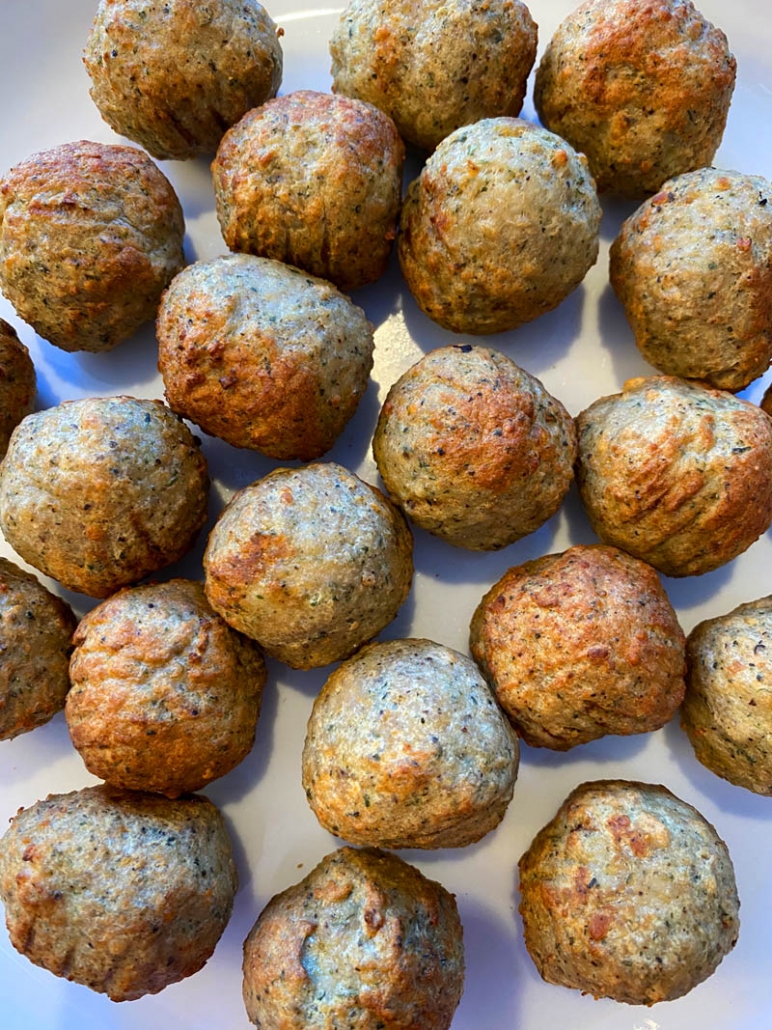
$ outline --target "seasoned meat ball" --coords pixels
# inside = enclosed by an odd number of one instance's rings
[[[579,546],[511,568],[486,594],[474,614],[471,627],[471,651],[516,729],[529,745],[564,750],[609,734],[625,735],[656,730],[670,720],[680,705],[685,690],[685,639],[672,606],[653,568],[611,546]]]
[[[225,130],[251,109],[277,94],[282,74],[282,54],[276,27],[261,4],[253,0],[217,0],[216,4],[197,1],[101,0],[84,52],[84,62],[92,83],[90,94],[106,122],[118,133],[139,143],[157,158],[187,159],[197,154],[214,152]]]
[[[341,290],[351,290],[376,280],[384,273],[395,232],[400,203],[404,146],[391,119],[371,105],[356,100],[303,90],[275,99],[250,112],[224,136],[212,166],[217,215],[226,244],[233,251],[246,252],[287,262],[335,283]]]
[[[544,53],[536,75],[534,101],[542,123],[586,155],[600,191],[612,191],[635,199],[654,192],[669,178],[710,164],[723,135],[735,81],[736,63],[723,32],[713,27],[688,0],[585,0],[560,25]]]
[[[28,351],[11,325],[0,318],[0,461],[4,457],[12,431],[24,417],[33,411],[36,390],[36,373]]]
[[[442,348],[429,353],[404,374],[390,390],[381,411],[373,442],[373,451],[378,469],[391,497],[416,524],[457,546],[483,550],[499,549],[536,530],[558,510],[571,483],[576,452],[576,435],[573,421],[561,403],[550,395],[540,382],[497,351],[467,345]]]
[[[158,317],[159,365],[171,409],[234,446],[252,448],[275,458],[311,460],[329,450],[356,409],[368,383],[373,357],[373,333],[364,313],[331,284],[273,260],[247,255],[231,255],[192,265],[175,278],[163,298]]]
[[[526,92],[526,83],[537,53],[537,28],[526,5],[516,0],[396,0],[350,0],[331,39],[333,91],[371,103],[392,117],[402,137],[420,148],[433,149],[454,129],[487,117],[519,115]]]
[[[548,982],[633,1005],[648,1005],[681,997],[712,974],[737,941],[739,904],[733,867],[726,846],[702,815],[662,786],[616,780],[604,780],[582,784],[571,793],[552,821],[541,830],[520,861],[521,906],[526,946],[541,976]]]
[[[77,621],[69,605],[48,591],[35,577],[0,556],[0,740],[12,738],[46,723],[63,707],[70,684],[68,669],[72,635]]]
[[[366,1030],[390,1027],[448,1030],[463,990],[464,972],[463,931],[453,895],[397,857],[372,849],[344,848],[327,856],[305,879],[272,898],[253,927],[244,945],[243,994],[248,1017],[260,1030],[327,1030],[343,1026]]]
[[[772,796],[772,597],[765,597],[739,606],[727,615],[703,621],[692,630],[687,641],[688,676],[686,697],[681,712],[681,725],[689,737],[699,761],[709,769],[730,782],[759,794]]]
[[[308,725],[303,755],[303,784],[310,806],[325,829],[353,843],[395,848],[463,847],[480,839],[499,824],[511,799],[518,768],[518,744],[485,681],[469,658],[429,640],[409,639],[370,644],[333,672],[315,701]]]
[[[66,794],[54,795],[18,812],[0,843],[0,892],[12,945],[35,964],[122,1002],[154,993],[198,971],[209,959],[229,919],[237,885],[232,849],[223,818],[209,799],[195,795],[174,801],[154,795],[124,791],[102,785]]]
[[[0,182],[0,288],[19,314],[40,336],[66,351],[106,351],[128,338],[146,321],[154,317],[162,291],[184,264],[182,208],[170,183],[147,156],[135,148],[80,141],[35,154],[9,171]]]
[[[199,789],[232,769],[251,751],[267,671],[258,646],[229,627],[208,605],[201,584],[179,579],[164,583],[121,590],[88,613],[77,628],[70,671],[72,686],[67,699],[66,716],[71,738],[90,772],[117,787],[158,792],[173,797]]]
[[[513,329],[556,307],[580,283],[597,258],[601,210],[585,159],[559,137],[517,118],[486,119],[454,132],[444,140],[409,187],[402,210],[398,251],[403,274],[417,303],[428,316],[448,330],[475,334],[488,334]]]
[[[160,402],[123,397],[73,400],[26,417],[15,432],[0,471],[0,525],[8,542],[27,562],[71,589],[101,598],[175,561],[187,552],[206,519],[208,484],[206,463],[199,446],[186,426]]]
[[[628,380],[621,394],[601,398],[578,416],[579,453],[576,471],[582,502],[595,532],[604,542],[621,548],[670,576],[698,575],[720,567],[747,549],[772,523],[772,421],[757,407],[726,393],[671,377],[661,376]]]
[[[702,169],[672,179],[625,222],[611,249],[610,280],[625,312],[642,355],[661,372],[700,380],[722,389],[738,391],[766,372],[772,355],[772,187],[764,178],[713,169]]]
[[[204,558],[207,596],[213,608],[236,629],[258,641],[269,654],[296,668],[318,667],[347,657],[390,622],[408,595],[412,578],[412,537],[401,513],[378,491],[338,464],[322,463],[295,469],[279,469],[238,492],[223,511],[210,535]]]

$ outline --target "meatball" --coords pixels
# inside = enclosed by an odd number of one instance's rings
[[[402,138],[423,149],[434,149],[452,130],[486,117],[519,115],[525,95],[527,80],[537,53],[537,28],[526,5],[518,0],[419,0],[350,0],[331,39],[333,91],[371,103],[392,117]]]
[[[544,54],[536,73],[534,101],[542,123],[586,155],[600,191],[612,191],[634,199],[656,192],[666,179],[710,164],[722,138],[736,77],[736,64],[724,33],[710,25],[688,0],[584,0],[558,27]]]
[[[121,397],[73,400],[26,417],[16,430],[0,472],[0,526],[6,538],[24,560],[70,589],[102,598],[177,560],[190,549],[207,516],[208,480],[206,463],[199,445],[185,425],[160,402]]]
[[[347,657],[390,622],[408,595],[412,578],[412,537],[403,516],[380,492],[338,464],[318,463],[295,469],[278,469],[235,494],[211,531],[204,558],[207,596],[213,608],[236,629],[259,642],[269,654],[296,668],[315,668]]]
[[[119,134],[138,142],[156,158],[186,159],[201,153],[214,152],[224,132],[248,111],[275,95],[281,82],[283,60],[276,27],[261,4],[253,0],[219,0],[214,4],[202,4],[197,0],[175,0],[168,2],[141,0],[101,0],[84,52],[84,62],[92,83],[90,94],[105,121]]]
[[[63,707],[70,683],[68,670],[72,636],[77,621],[69,605],[46,589],[36,578],[0,556],[0,740],[12,738],[46,723]]]
[[[578,285],[597,258],[601,210],[585,159],[554,134],[516,118],[486,119],[452,133],[438,147],[408,189],[402,211],[398,251],[403,274],[420,308],[445,329],[472,334],[487,334],[513,329],[556,307]]]
[[[233,251],[246,252],[287,262],[331,281],[346,292],[377,280],[385,270],[395,232],[400,203],[404,146],[391,119],[371,105],[352,99],[303,90],[270,101],[246,115],[224,135],[212,166],[217,215],[226,244]]]
[[[0,461],[5,456],[11,434],[18,423],[33,410],[36,391],[36,373],[28,351],[11,325],[0,318]]]
[[[561,403],[548,393],[539,381],[494,350],[466,345],[437,349],[420,360],[391,387],[379,417],[372,449],[381,476],[391,497],[416,524],[454,545],[477,550],[499,549],[536,530],[558,510],[573,478],[576,444],[575,424]]]
[[[233,769],[251,751],[266,677],[265,664],[258,646],[229,627],[208,605],[201,584],[179,579],[167,583],[124,589],[90,611],[77,628],[70,670],[72,684],[65,709],[70,736],[90,772],[117,787],[158,792],[173,797],[196,790]]]
[[[732,783],[762,795],[772,796],[772,597],[765,597],[739,606],[727,615],[703,621],[692,630],[687,641],[688,672],[686,697],[681,712],[681,725],[689,737],[699,761],[713,772]]]
[[[244,945],[243,994],[249,1020],[263,1030],[327,1030],[331,1027],[355,1027],[360,1030],[396,1027],[448,1030],[463,990],[464,972],[463,931],[453,895],[397,857],[372,849],[344,848],[327,856],[305,879],[272,898],[253,927]]]
[[[627,735],[657,730],[672,718],[682,701],[685,687],[685,639],[674,610],[653,568],[611,546],[578,546],[511,568],[482,598],[471,623],[471,651],[516,729],[529,745],[564,750],[609,734]]]
[[[571,793],[554,818],[538,834],[520,861],[521,906],[526,946],[541,976],[546,981],[629,1004],[648,1005],[681,997],[712,974],[737,941],[739,904],[733,867],[726,846],[702,815],[662,786],[616,780],[583,783]]]
[[[191,265],[176,277],[163,297],[158,317],[159,363],[171,409],[234,446],[252,448],[274,458],[311,460],[329,450],[357,408],[368,383],[373,357],[373,332],[365,314],[332,285],[274,260],[247,255],[231,255]]]
[[[611,249],[610,278],[644,357],[661,372],[699,380],[724,390],[739,391],[767,370],[772,356],[772,185],[762,177],[703,168],[671,180],[625,222]]]
[[[80,141],[35,154],[12,169],[0,182],[0,288],[19,314],[40,336],[66,351],[106,351],[131,336],[146,321],[154,317],[163,290],[184,265],[183,244],[184,224],[181,206],[170,183],[147,156],[135,148]]]
[[[772,421],[757,407],[726,393],[669,376],[630,379],[619,394],[601,398],[578,416],[579,453],[576,472],[581,499],[593,528],[602,541],[621,548],[670,576],[698,575],[720,567],[747,549],[772,523]]]
[[[307,729],[302,766],[303,785],[310,805],[323,828],[354,843],[393,848],[462,847],[475,842],[499,824],[511,799],[518,769],[518,744],[485,681],[469,658],[429,640],[409,639],[367,645],[332,673],[315,701]]]
[[[210,800],[196,795],[174,801],[154,795],[124,791],[102,785],[66,794],[54,795],[18,812],[0,843],[0,892],[12,945],[35,964],[120,1002],[152,994],[200,970],[211,955],[229,919],[237,884],[232,848],[222,816]]]

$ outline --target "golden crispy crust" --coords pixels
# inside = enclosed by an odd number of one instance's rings
[[[4,320],[0,318],[0,461],[5,455],[10,437],[13,430],[23,418],[33,410],[36,391],[36,376],[35,369],[26,346],[20,341],[14,328]]]
[[[212,166],[218,219],[226,243],[231,250],[271,257],[304,269],[348,291],[376,280],[384,272],[395,233],[400,203],[404,146],[391,119],[372,105],[348,98],[303,90],[272,100],[250,112],[224,136]]]
[[[702,815],[662,786],[616,780],[580,784],[569,796],[556,815],[538,834],[520,861],[521,906],[526,946],[542,977],[547,981],[630,1004],[652,1004],[681,997],[713,973],[725,955],[735,946],[739,927],[737,895],[734,872],[726,846]]]
[[[580,545],[509,569],[482,599],[471,621],[470,649],[515,727],[529,745],[564,750],[608,734],[626,735],[658,729],[671,719],[681,702],[685,687],[685,640],[676,615],[653,568],[615,548]]]
[[[464,962],[462,931],[454,896],[397,857],[376,850],[344,848],[327,856],[304,880],[272,898],[244,942],[243,995],[249,1020],[262,1030],[323,1030],[343,1026],[358,1030],[393,1028],[403,1030],[448,1030],[463,990]]]

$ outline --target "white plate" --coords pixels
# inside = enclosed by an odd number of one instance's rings
[[[577,1030],[692,1030],[701,1027],[755,1030],[769,1025],[772,997],[770,921],[772,832],[772,802],[721,781],[698,765],[682,732],[674,724],[652,735],[601,740],[563,755],[525,748],[514,800],[500,828],[474,847],[457,851],[401,853],[456,894],[466,932],[467,988],[453,1024],[454,1030],[536,1030],[553,1025]],[[519,857],[568,792],[582,780],[611,776],[662,782],[705,814],[728,842],[736,867],[742,904],[740,941],[712,978],[684,998],[646,1010],[593,999],[541,982],[524,948],[517,909],[516,866]],[[295,673],[274,662],[254,750],[240,767],[205,792],[224,809],[235,840],[241,880],[234,915],[212,959],[199,974],[152,997],[121,1005],[39,970],[14,951],[0,930],[0,1026],[5,1030],[140,1030],[248,1030],[241,999],[241,951],[243,939],[268,898],[300,878],[340,843],[319,828],[301,790],[299,762],[307,715],[326,672]],[[95,0],[3,0],[0,36],[0,166],[3,170],[38,150],[76,139],[116,141],[92,104],[80,55],[96,5]],[[581,288],[556,311],[519,330],[489,340],[536,376],[576,414],[601,394],[616,392],[628,376],[648,372],[607,283],[607,248],[631,206],[606,201],[601,257]],[[425,636],[466,651],[469,617],[483,593],[510,565],[594,538],[573,491],[561,512],[537,533],[495,555],[466,554],[416,531],[416,578],[411,598],[383,637]],[[727,32],[740,70],[726,134],[716,164],[772,177],[772,21],[766,0],[702,0],[702,12]],[[369,443],[380,403],[393,380],[427,350],[456,339],[419,313],[393,264],[386,278],[354,296],[377,327],[374,380],[352,425],[329,456],[377,483]],[[83,394],[162,397],[151,327],[109,355],[68,355],[39,340],[0,297],[0,314],[19,329],[37,364],[40,408]],[[61,713],[48,725],[0,746],[0,830],[15,810],[47,795],[94,783],[72,748]],[[665,581],[684,627],[770,592],[771,540],[769,533],[730,565],[702,578]],[[284,30],[285,74],[282,93],[303,87],[329,90],[328,41],[339,10],[311,0],[274,0],[266,5]],[[225,251],[215,218],[208,162],[164,163],[186,210],[188,258],[209,258]],[[207,438],[204,445],[214,475],[213,517],[235,488],[262,476],[274,463]],[[540,51],[574,0],[532,0],[532,12],[540,28]],[[201,542],[194,555],[174,570],[200,579]],[[751,401],[760,399],[767,376],[744,393]],[[80,614],[94,602],[67,595]],[[523,114],[535,117],[530,96]],[[1,541],[0,553],[14,557]]]

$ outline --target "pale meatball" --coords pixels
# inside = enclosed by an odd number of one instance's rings
[[[14,328],[4,320],[0,318],[0,461],[4,457],[12,431],[24,417],[33,411],[36,390],[36,375],[34,366],[26,346],[20,341]]]

